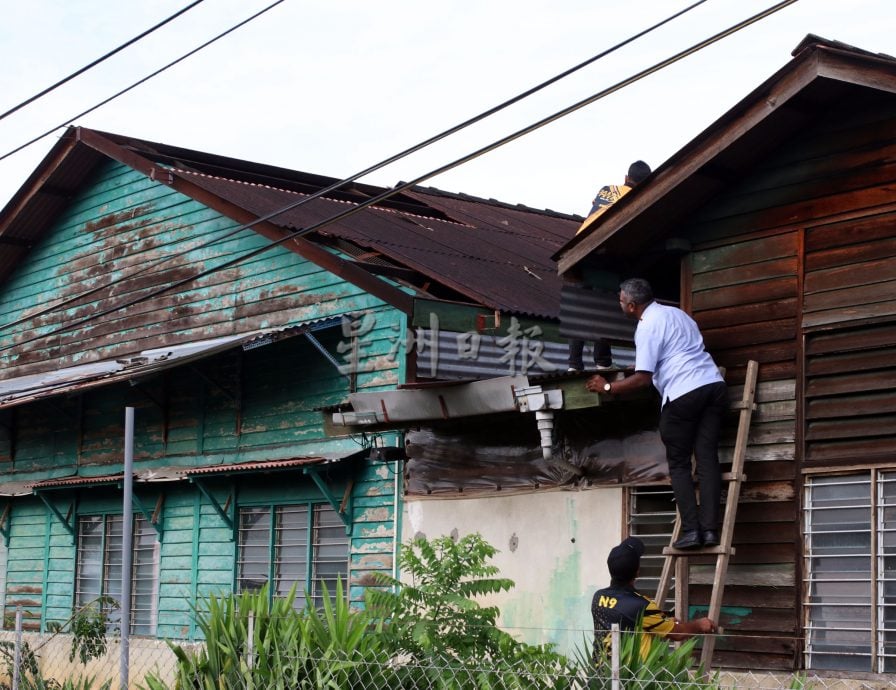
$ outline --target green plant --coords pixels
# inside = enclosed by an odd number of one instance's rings
[[[475,597],[507,591],[514,586],[511,580],[497,577],[498,569],[486,562],[498,552],[478,534],[470,534],[456,541],[447,535],[430,541],[421,537],[409,542],[401,553],[400,564],[411,581],[404,582],[383,574],[378,575],[378,583],[392,589],[368,590],[367,608],[381,619],[389,622],[389,632],[394,636],[397,647],[418,656],[440,653],[462,657],[477,657],[498,652],[502,643],[512,639],[495,625],[500,611],[495,606],[480,606]]]
[[[118,602],[107,596],[101,596],[76,611],[67,623],[72,636],[72,644],[69,655],[69,662],[77,656],[82,664],[86,664],[91,660],[105,654],[107,650],[107,641],[108,610],[118,608]]]
[[[74,678],[67,678],[62,684],[58,681],[50,679],[44,679],[39,676],[24,676],[19,685],[20,690],[110,690],[111,686],[111,681],[106,681],[95,687],[95,678],[92,676],[81,676]]]
[[[75,678],[67,678],[63,683],[50,679],[43,678],[39,673],[38,660],[41,649],[49,643],[57,635],[68,632],[73,636],[69,654],[69,662],[77,657],[83,665],[107,652],[107,637],[108,610],[118,607],[118,603],[110,597],[101,596],[76,610],[66,622],[49,622],[47,628],[53,634],[34,649],[24,640],[20,652],[20,689],[25,690],[88,690],[94,686],[95,680],[92,676],[79,676]],[[0,654],[4,657],[10,677],[12,676],[14,661],[14,642],[2,641],[0,645]],[[104,683],[100,688],[108,688],[110,684]]]
[[[536,646],[521,643],[497,627],[498,606],[481,606],[475,597],[507,591],[514,586],[511,580],[498,577],[498,569],[487,562],[498,552],[478,534],[470,534],[456,541],[448,536],[432,540],[418,539],[409,542],[402,553],[400,563],[411,582],[404,582],[385,575],[378,576],[379,583],[391,588],[367,591],[367,608],[376,619],[386,624],[383,629],[385,644],[396,658],[407,658],[407,663],[395,677],[402,685],[392,687],[481,688],[565,688],[564,679],[575,675],[576,670],[567,658],[555,652],[550,645]]]
[[[285,597],[271,600],[266,586],[257,591],[207,599],[202,607],[195,607],[199,627],[205,640],[204,647],[195,653],[173,643],[168,643],[177,658],[178,667],[174,688],[220,689],[237,687],[249,690],[284,690],[296,688],[345,688],[376,680],[375,687],[390,687],[375,675],[385,673],[385,657],[381,653],[381,626],[372,621],[365,612],[352,611],[346,599],[341,581],[337,581],[336,590],[333,596],[324,588],[321,610],[315,609],[308,596],[305,610],[294,610],[295,588]],[[162,690],[168,686],[157,677],[150,674],[145,680],[148,690]],[[250,616],[253,620],[251,638],[249,634]]]
[[[622,686],[636,687],[640,690],[666,690],[671,687],[687,690],[717,690],[720,686],[717,672],[707,679],[702,665],[693,668],[693,649],[698,639],[692,638],[673,648],[665,638],[653,635],[648,635],[649,645],[646,651],[642,647],[643,634],[623,633],[620,637],[619,662],[619,673]],[[601,648],[597,661],[593,660],[591,643],[587,640],[576,653],[579,670],[590,668],[588,690],[608,690],[612,686],[611,663],[609,654]]]

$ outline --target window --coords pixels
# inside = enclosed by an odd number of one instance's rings
[[[661,550],[670,543],[676,515],[676,508],[670,486],[646,487],[634,487],[629,490],[629,535],[639,537],[645,544],[645,553],[641,561],[641,569],[637,584],[639,590],[643,592],[656,592],[665,560]],[[659,602],[665,608],[674,609],[674,576],[666,602]]]
[[[806,631],[805,654],[807,668],[884,672],[896,672],[896,473],[872,470],[856,474],[808,478],[805,490],[805,613]]]
[[[108,596],[123,605],[121,594],[123,525],[122,515],[81,516],[78,525],[78,535],[76,589],[75,603],[77,608],[83,607],[101,596]],[[131,583],[130,622],[130,633],[137,635],[153,635],[156,631],[159,549],[159,543],[155,529],[141,516],[135,516],[134,523]],[[121,614],[121,607],[108,607],[110,631],[119,629]]]
[[[306,504],[248,507],[240,510],[239,540],[239,555],[237,585],[239,591],[257,589],[269,582],[271,595],[285,596],[293,585],[298,583],[295,604],[296,608],[304,608],[306,589],[317,607],[321,604],[324,583],[332,596],[338,577],[346,585],[348,570],[348,539],[342,522],[333,508],[329,504]]]

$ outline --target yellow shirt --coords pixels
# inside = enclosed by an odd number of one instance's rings
[[[583,229],[589,225],[612,205],[630,191],[632,188],[626,185],[607,185],[600,189],[594,201],[594,204],[601,204],[586,219],[578,229],[576,234],[580,233]]]

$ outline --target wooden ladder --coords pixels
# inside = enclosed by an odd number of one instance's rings
[[[736,550],[731,546],[741,485],[746,478],[743,469],[752,415],[755,408],[755,393],[759,363],[752,360],[748,362],[742,398],[731,406],[740,412],[731,470],[722,474],[722,480],[729,482],[719,546],[684,550],[665,547],[662,553],[666,557],[658,585],[655,600],[661,607],[669,592],[672,572],[674,566],[676,580],[675,597],[675,615],[680,620],[687,620],[687,599],[689,572],[688,557],[711,554],[716,555],[716,566],[707,616],[718,624],[724,588],[730,558]],[[705,672],[709,670],[715,646],[715,636],[704,637],[701,659]],[[678,540],[681,524],[680,518],[677,514],[670,543]]]

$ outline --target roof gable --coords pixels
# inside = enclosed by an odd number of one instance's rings
[[[796,49],[792,60],[657,169],[651,177],[618,202],[554,255],[561,273],[567,271],[584,259],[612,262],[614,257],[637,255],[648,247],[670,240],[682,219],[737,180],[739,176],[831,105],[869,91],[896,95],[896,60],[809,35]]]
[[[284,246],[405,311],[410,311],[410,292],[446,299],[464,301],[501,311],[555,319],[558,312],[559,279],[551,256],[574,234],[581,218],[415,187],[321,228],[313,235],[289,239]],[[354,183],[278,215],[274,213],[338,182],[329,178],[81,128],[70,129],[0,215],[0,240],[10,248],[0,260],[0,281],[13,268],[77,190],[91,170],[107,156],[129,166],[158,183],[165,184],[239,222],[252,223],[260,217],[271,217],[251,225],[254,231],[277,243],[296,230],[307,228],[387,191],[381,188]],[[377,274],[406,280],[402,290]],[[355,257],[337,256],[334,247]]]

